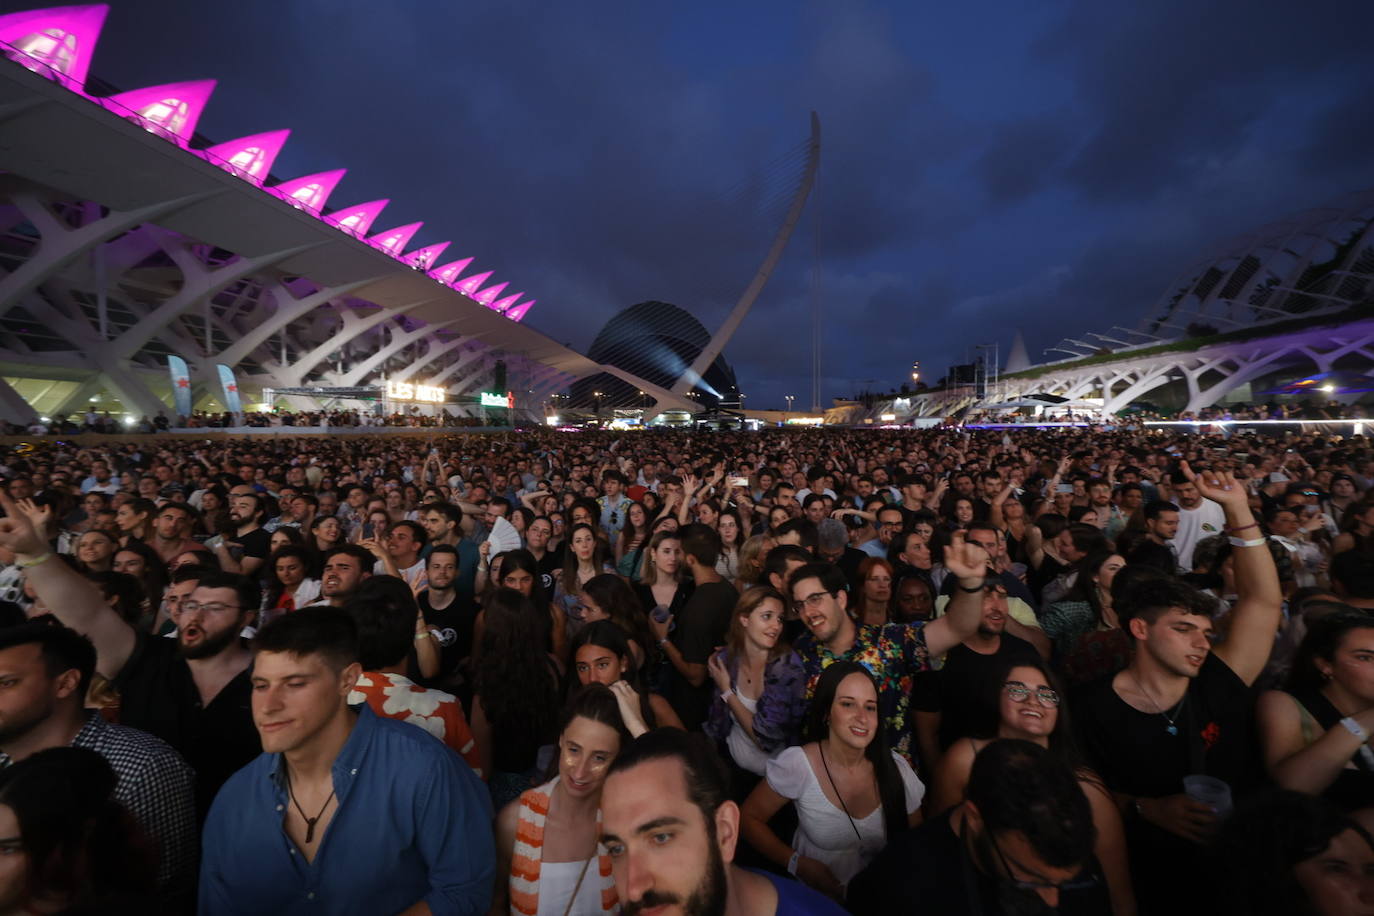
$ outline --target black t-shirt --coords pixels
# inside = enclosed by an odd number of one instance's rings
[[[1088,762],[1112,791],[1150,799],[1183,793],[1183,777],[1203,773],[1227,782],[1236,802],[1262,782],[1261,755],[1254,728],[1255,693],[1216,654],[1209,654],[1177,710],[1168,710],[1178,734],[1169,734],[1169,722],[1163,714],[1142,712],[1127,704],[1112,687],[1112,675],[1087,686],[1074,698],[1073,709],[1081,747]],[[1206,884],[1206,861],[1197,845],[1131,815],[1126,820],[1128,846],[1142,912],[1149,906],[1179,913],[1200,912],[1198,899],[1189,889]],[[1158,880],[1163,873],[1171,876],[1169,881]]]
[[[1027,579],[1038,604],[1041,600],[1044,588],[1058,576],[1068,571],[1071,567],[1061,562],[1046,552],[1043,555],[1041,565],[1028,571]]]
[[[426,623],[436,637],[440,650],[440,672],[436,682],[453,674],[461,660],[471,655],[477,606],[474,602],[456,594],[445,608],[435,610],[430,603],[430,591],[425,589],[417,597],[417,602]]]
[[[557,551],[546,551],[543,557],[536,561],[536,566],[539,572],[540,586],[544,595],[554,595],[556,581],[563,567],[564,551],[563,545],[561,545]]]
[[[1041,658],[1031,644],[1015,636],[1003,633],[998,649],[994,654],[980,654],[961,644],[947,652],[945,665],[939,670],[924,671],[918,674],[912,691],[912,709],[920,711],[941,713],[939,743],[942,750],[949,747],[957,739],[970,736],[977,722],[988,681],[1004,672],[1009,662],[1024,660],[1029,663],[1038,663]],[[1032,696],[1026,702],[1038,702]]]
[[[176,640],[139,632],[132,654],[112,683],[121,696],[120,723],[147,732],[164,740],[180,753],[196,773],[198,810],[203,818],[221,784],[261,752],[260,740],[252,718],[250,669],[245,669],[221,689],[208,706],[204,707],[187,662],[180,656]]]
[[[1061,916],[1095,916],[1112,912],[1105,884],[1100,878],[1087,887],[1061,890],[1059,908],[1050,910],[1034,892],[999,888],[999,883],[975,865],[946,813],[898,836],[871,863],[850,882],[845,906],[855,914],[923,913],[957,916],[976,913],[980,916],[1036,916],[1054,914]],[[1089,878],[1098,873],[1095,860],[1083,874]],[[1003,897],[1004,893],[1015,899],[1010,906]]]
[[[264,529],[259,527],[241,536],[232,536],[227,539],[243,546],[242,556],[260,559],[265,559],[270,553],[270,547],[271,535]]]
[[[738,591],[726,581],[705,583],[696,587],[682,609],[675,617],[675,628],[669,638],[688,663],[705,665],[711,654],[724,643],[730,615],[738,599]],[[712,698],[713,686],[709,678],[699,687],[693,687],[669,662],[664,687],[664,694],[689,731],[699,730],[706,718]]]

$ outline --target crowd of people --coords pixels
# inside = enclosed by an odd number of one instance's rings
[[[1374,914],[1374,450],[1363,437],[1204,435],[1167,430],[1066,429],[554,432],[219,441],[164,437],[87,447],[51,440],[8,449],[0,469],[0,913],[636,914],[1135,913]]]

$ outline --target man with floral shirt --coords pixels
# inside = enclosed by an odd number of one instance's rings
[[[795,570],[788,583],[794,609],[807,629],[793,645],[806,676],[788,689],[801,691],[803,700],[809,701],[822,671],[836,660],[854,660],[869,670],[880,683],[879,710],[890,746],[915,765],[908,714],[912,684],[917,673],[935,667],[946,652],[975,634],[981,617],[982,593],[988,569],[988,554],[976,544],[965,541],[963,532],[955,532],[946,554],[946,567],[959,583],[945,616],[933,621],[907,624],[859,625],[847,612],[847,583],[843,572],[829,563],[810,563]],[[757,704],[770,730],[781,733],[795,730],[795,723],[779,721],[778,713],[805,707],[792,696],[775,695],[782,687],[767,685]]]
[[[479,776],[483,775],[476,745],[459,700],[453,694],[417,685],[404,675],[414,628],[413,624],[402,615],[393,613],[380,601],[352,601],[342,609],[353,617],[360,635],[360,660],[363,670],[348,698],[350,706],[366,702],[376,715],[408,722],[424,729],[443,742],[466,761]]]

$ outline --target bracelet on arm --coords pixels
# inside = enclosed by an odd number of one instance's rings
[[[1233,534],[1253,528],[1259,528],[1259,522],[1252,522],[1246,525],[1226,528],[1225,530],[1229,533]]]
[[[956,585],[960,591],[968,593],[974,593],[983,591],[986,584],[986,577],[975,587],[966,587],[960,582],[956,581]]]
[[[1230,545],[1234,547],[1258,547],[1267,545],[1267,540],[1263,537],[1248,540],[1233,536],[1228,538]]]
[[[794,877],[796,877],[801,856],[800,851],[793,851],[787,864],[787,872]]]
[[[1340,720],[1340,724],[1348,731],[1363,742],[1367,742],[1370,737],[1369,732],[1357,721],[1352,717],[1345,717]]]
[[[15,564],[17,567],[25,569],[35,567],[44,563],[51,559],[53,555],[52,551],[48,551],[28,560],[16,560]]]

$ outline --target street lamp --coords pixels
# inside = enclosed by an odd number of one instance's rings
[[[792,409],[792,405],[794,400],[794,396],[790,395],[786,395],[785,399],[787,403],[787,413],[790,413]]]

